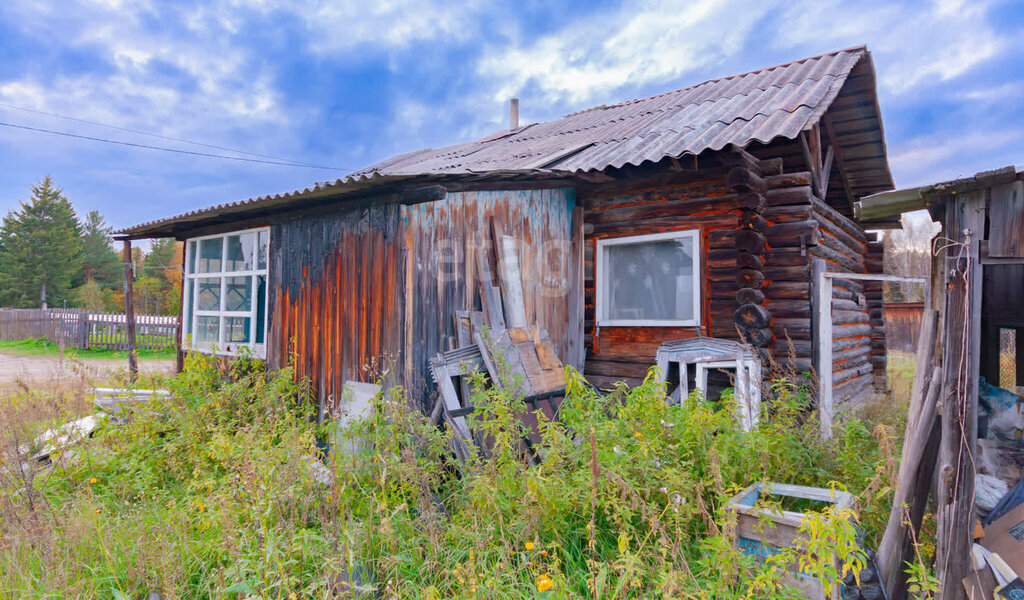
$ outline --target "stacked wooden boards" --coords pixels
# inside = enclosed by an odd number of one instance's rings
[[[565,369],[546,333],[537,324],[528,324],[523,298],[523,281],[516,253],[517,240],[494,227],[494,255],[479,257],[481,275],[479,285],[484,311],[456,311],[453,316],[458,348],[436,355],[430,359],[431,374],[438,387],[438,397],[431,415],[434,422],[445,421],[452,434],[452,446],[457,457],[464,461],[478,448],[489,449],[490,440],[472,431],[465,417],[475,411],[472,401],[482,390],[473,387],[473,383],[500,388],[516,399],[523,399],[523,404],[516,414],[525,427],[526,437],[520,444],[525,456],[535,458],[529,447],[541,439],[537,411],[541,411],[547,419],[555,419],[565,388]]]

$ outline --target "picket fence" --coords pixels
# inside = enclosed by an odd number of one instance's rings
[[[96,348],[105,349],[127,349],[127,319],[125,313],[105,313],[74,309],[18,309],[0,308],[0,340],[16,340],[44,338],[55,344],[82,349]],[[177,347],[178,317],[158,315],[136,315],[136,348],[158,350]]]

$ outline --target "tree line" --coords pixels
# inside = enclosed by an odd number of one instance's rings
[[[31,198],[7,214],[0,225],[0,306],[18,308],[77,307],[89,310],[119,312],[124,310],[124,256],[113,246],[112,231],[99,211],[91,210],[80,220],[72,204],[54,184],[50,175],[32,188]],[[155,240],[147,253],[136,247],[132,249],[131,260],[136,311],[143,314],[179,314],[181,292],[181,270],[183,245],[169,238]]]

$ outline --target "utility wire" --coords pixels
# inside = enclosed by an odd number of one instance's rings
[[[230,156],[162,147],[148,145],[75,134],[70,133],[3,122],[0,122],[0,126],[4,126],[14,128],[62,136],[131,147],[148,149],[181,154],[246,162],[330,170],[339,171],[345,171],[345,169],[311,164]]]
[[[200,146],[250,156],[284,162],[295,163],[298,162],[279,157],[254,153],[221,146],[158,134],[141,130],[112,125],[65,115],[0,102],[1,107],[83,123],[96,126],[104,127],[116,130],[148,136],[161,139]]]

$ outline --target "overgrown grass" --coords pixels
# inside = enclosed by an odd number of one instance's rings
[[[5,352],[22,356],[61,356],[61,347],[43,338],[22,340],[12,341],[0,340],[0,352]],[[93,359],[127,360],[129,353],[125,350],[117,350],[94,348],[87,349],[69,348],[63,348],[63,355],[70,358]],[[166,360],[175,358],[176,352],[173,347],[161,350],[138,349],[136,354],[140,360]]]
[[[16,450],[42,427],[19,417],[19,411],[40,398],[19,395],[4,402],[4,474],[0,487],[0,593],[17,598],[144,598],[151,589],[171,598],[325,598],[333,591],[347,597],[350,584],[376,590],[388,598],[747,598],[794,597],[781,586],[785,567],[798,561],[810,572],[833,579],[837,574],[830,552],[857,562],[850,515],[813,514],[808,523],[809,544],[758,564],[732,545],[735,521],[723,507],[729,497],[753,481],[763,480],[847,489],[857,496],[859,525],[870,538],[883,529],[896,448],[892,429],[853,418],[837,426],[833,439],[821,442],[805,389],[780,381],[773,384],[760,427],[749,433],[736,427],[729,399],[718,405],[693,396],[680,405],[666,405],[663,387],[652,377],[639,387],[600,397],[572,372],[558,423],[540,418],[539,466],[523,462],[517,397],[502,389],[477,390],[472,426],[486,437],[488,449],[459,472],[448,448],[448,434],[408,407],[399,389],[377,398],[370,417],[341,431],[355,450],[330,454],[327,483],[315,464],[317,436],[305,383],[293,383],[290,369],[269,375],[245,360],[235,363],[230,381],[222,377],[215,360],[191,354],[185,373],[168,382],[174,396],[141,409],[126,427],[108,427],[37,474],[18,469]]]

